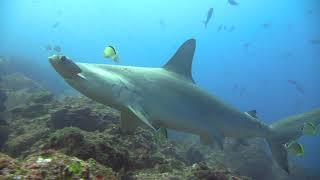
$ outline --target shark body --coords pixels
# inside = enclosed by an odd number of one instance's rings
[[[202,89],[194,83],[191,73],[192,62],[196,44],[194,39],[190,39],[183,44],[169,61],[161,68],[152,68],[98,64],[75,63],[65,56],[54,56],[49,58],[49,61],[59,74],[74,88],[86,96],[105,105],[113,107],[121,111],[121,128],[126,131],[134,130],[137,126],[144,125],[154,130],[160,128],[166,128],[199,135],[203,143],[208,144],[215,142],[222,148],[224,137],[233,137],[239,139],[255,137],[266,138],[271,149],[273,156],[282,169],[289,172],[286,149],[283,144],[285,143],[276,136],[276,130],[263,123],[250,114],[241,112],[231,106],[224,103],[214,96]]]

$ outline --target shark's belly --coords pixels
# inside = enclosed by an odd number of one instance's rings
[[[150,110],[152,119],[152,121],[156,123],[158,126],[183,132],[195,134],[203,134],[207,132],[210,128],[208,128],[212,126],[209,119],[206,119],[210,116],[203,114],[189,106],[185,104],[176,104],[172,103],[169,105],[157,106],[153,106],[155,109]]]

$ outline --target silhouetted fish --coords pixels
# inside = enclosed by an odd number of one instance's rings
[[[223,24],[222,24],[218,27],[217,32],[220,32],[222,30],[223,26]]]
[[[228,0],[229,4],[234,6],[238,6],[240,4],[234,0]]]
[[[295,89],[301,93],[304,94],[305,91],[302,85],[296,81],[294,80],[288,80],[289,83],[295,86]]]
[[[60,24],[60,22],[56,21],[58,22],[55,22],[52,26],[52,28],[57,28]]]
[[[309,9],[309,11],[308,9],[306,13],[310,15],[313,14],[313,10],[311,9]]]
[[[249,42],[244,43],[243,45],[246,49],[250,47],[251,45],[251,43]]]
[[[53,47],[53,50],[57,52],[61,52],[62,48],[59,46],[57,45]]]
[[[52,50],[52,46],[49,44],[45,46],[44,45],[44,49],[48,51],[51,51]]]
[[[205,27],[207,27],[207,25],[209,22],[213,14],[213,8],[210,8],[208,11],[206,19],[204,22]]]
[[[233,32],[235,30],[235,26],[233,25],[229,28],[228,32]]]
[[[159,23],[162,29],[165,29],[166,28],[166,24],[164,20],[162,19],[160,19]]]
[[[239,96],[243,96],[246,90],[246,88],[244,87],[239,86],[237,83],[235,84],[234,84],[232,88],[232,92],[238,94],[239,92]]]
[[[271,27],[271,24],[269,23],[266,23],[262,24],[262,26],[265,30],[266,29]]]
[[[294,80],[288,80],[288,82],[295,85],[296,84],[298,83]]]

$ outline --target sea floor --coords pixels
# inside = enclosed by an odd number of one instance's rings
[[[120,115],[118,111],[100,104],[80,95],[70,96],[62,93],[57,96],[44,88],[37,82],[19,73],[13,73],[2,76],[1,87],[5,87],[5,91],[8,98],[6,102],[7,110],[2,113],[2,121],[0,125],[0,143],[1,148],[0,161],[0,179],[94,179],[98,180],[127,179],[173,179],[191,180],[204,179],[230,180],[251,179],[263,180],[278,179],[320,179],[319,176],[310,174],[307,170],[291,163],[292,174],[288,175],[276,166],[266,149],[264,141],[260,139],[252,139],[247,147],[236,143],[231,139],[226,140],[223,151],[218,148],[205,146],[200,144],[197,137],[189,135],[182,139],[166,138],[161,135],[141,127],[131,133],[122,132],[120,126]]]

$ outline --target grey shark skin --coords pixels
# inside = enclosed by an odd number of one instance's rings
[[[287,152],[282,143],[273,141],[274,134],[276,134],[272,128],[246,113],[241,112],[226,104],[202,89],[194,83],[191,73],[192,62],[195,50],[196,43],[194,39],[190,39],[183,44],[169,61],[161,68],[153,68],[97,64],[75,63],[64,56],[53,56],[48,59],[59,74],[74,88],[86,96],[105,105],[113,107],[121,111],[121,128],[126,131],[131,131],[141,124],[143,124],[155,130],[161,127],[199,135],[202,141],[206,144],[212,144],[215,140],[222,149],[224,137],[244,138],[257,137],[266,138],[269,143],[273,156],[282,169],[288,172]]]

